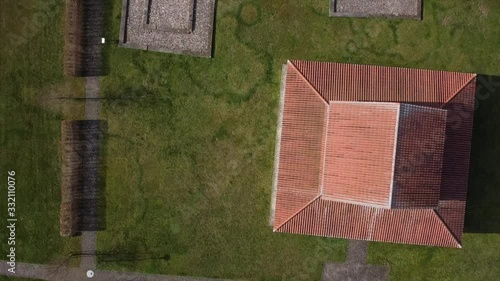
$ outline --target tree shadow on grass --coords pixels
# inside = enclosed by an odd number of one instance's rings
[[[470,167],[470,172],[465,224],[465,232],[470,233],[500,233],[500,117],[500,76],[496,76],[478,75],[475,106],[474,121]]]

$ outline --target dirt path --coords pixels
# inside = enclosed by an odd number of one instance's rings
[[[345,263],[326,263],[323,272],[322,281],[385,281],[389,280],[389,266],[385,265],[370,265],[367,263],[368,241],[352,240],[348,240],[347,259]]]
[[[85,120],[95,120],[99,119],[100,107],[100,77],[86,77],[85,84],[85,90],[86,94],[85,97],[86,98],[85,103]]]
[[[352,264],[366,264],[367,262],[368,243],[367,241],[355,240],[349,240],[348,242],[347,259],[347,263]]]

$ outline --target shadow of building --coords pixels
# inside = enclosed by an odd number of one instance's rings
[[[496,76],[478,75],[475,105],[473,137],[472,138],[472,148],[470,164],[469,183],[464,232],[469,233],[500,233],[500,182],[499,166],[500,156],[500,76]]]

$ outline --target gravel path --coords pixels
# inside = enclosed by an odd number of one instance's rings
[[[86,77],[85,80],[85,89],[86,93],[85,108],[85,113],[84,115],[86,120],[98,120],[100,111],[100,77]],[[85,254],[81,257],[80,268],[86,270],[93,270],[97,267],[96,255],[97,245],[96,247],[97,232],[93,231],[84,231],[80,237],[81,245],[81,252]]]
[[[367,264],[368,241],[354,240],[349,240],[348,242],[347,259],[347,263],[352,264]]]
[[[85,120],[99,120],[100,104],[100,77],[86,77],[85,80],[86,99],[85,102]]]
[[[5,261],[0,261],[0,275],[13,276],[23,278],[29,278],[46,280],[69,281],[90,281],[88,280],[97,281],[210,281],[223,280],[221,279],[199,278],[191,277],[175,276],[122,272],[96,270],[92,278],[87,278],[87,270],[76,268],[60,266],[62,267],[47,265],[41,265],[25,263],[16,263],[16,274],[13,275],[7,272],[8,266]]]
[[[347,259],[345,263],[326,263],[323,272],[322,281],[385,281],[389,280],[389,266],[385,266],[371,265],[367,264],[367,260],[368,242],[359,240],[349,240],[348,242]]]
[[[324,269],[323,275],[322,277],[322,281],[389,281],[389,266],[375,266],[356,264],[342,263],[344,264],[332,263],[326,263]]]
[[[81,245],[81,250],[82,254],[80,262],[80,268],[88,270],[95,270],[97,266],[96,249],[97,251],[96,239],[97,241],[97,232],[93,231],[84,231],[80,237]]]

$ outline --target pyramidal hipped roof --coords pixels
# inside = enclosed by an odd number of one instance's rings
[[[400,243],[452,247],[461,247],[466,198],[476,76],[472,74],[388,67],[319,62],[289,61],[286,67],[275,172],[272,221],[274,231],[321,236]]]

